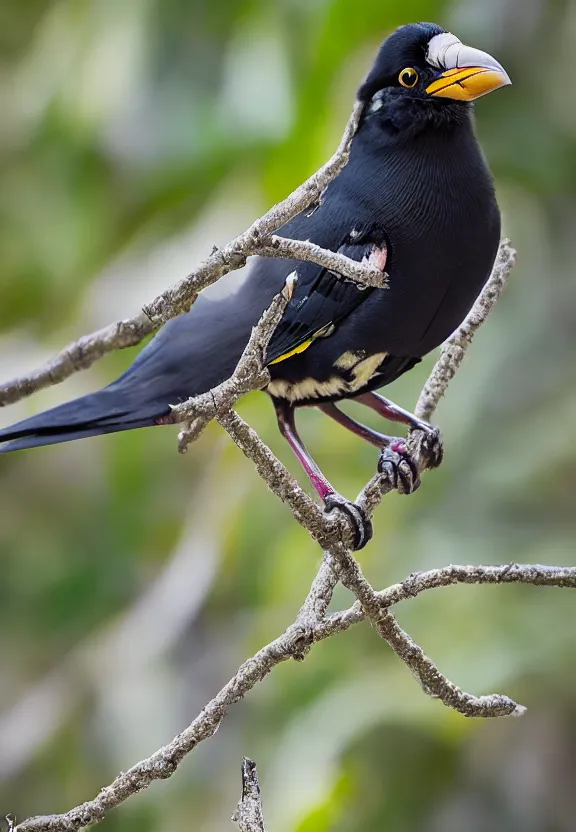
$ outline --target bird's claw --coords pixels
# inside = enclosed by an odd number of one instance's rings
[[[418,468],[407,447],[404,439],[395,439],[387,446],[381,450],[378,462],[378,472],[387,476],[393,488],[402,494],[411,494],[419,487],[421,482]]]
[[[420,447],[421,452],[426,461],[426,468],[431,469],[439,467],[443,460],[444,453],[443,442],[443,438],[439,428],[432,425],[423,424],[416,429],[420,431],[424,434]]]
[[[357,551],[365,547],[371,539],[373,535],[373,528],[370,520],[363,509],[355,503],[349,500],[336,492],[327,496],[324,501],[325,511],[328,513],[335,509],[339,510],[345,514],[350,522],[353,529],[354,537],[353,550]]]

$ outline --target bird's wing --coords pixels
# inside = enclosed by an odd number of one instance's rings
[[[373,289],[350,280],[343,278],[324,268],[306,262],[306,269],[297,269],[298,278],[292,298],[272,338],[267,351],[266,364],[278,363],[308,348],[316,338],[329,335],[341,320],[350,314],[372,293]],[[379,248],[373,243],[356,244],[346,243],[337,250],[341,254],[358,261],[367,260],[375,256],[380,267],[385,263],[385,248]]]

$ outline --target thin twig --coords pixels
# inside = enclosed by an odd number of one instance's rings
[[[61,383],[73,374],[86,369],[109,352],[131,347],[138,344],[158,327],[143,313],[110,325],[91,334],[80,338],[62,349],[58,354],[35,370],[0,385],[0,407],[12,404],[44,388]]]
[[[242,764],[242,791],[240,800],[232,819],[239,827],[242,832],[266,832],[263,816],[259,783],[255,762],[244,756]]]
[[[409,576],[405,581],[378,592],[369,584],[351,550],[352,536],[348,521],[336,512],[326,513],[308,496],[251,427],[231,409],[240,394],[265,386],[270,378],[263,364],[266,347],[292,292],[290,279],[284,291],[275,299],[255,329],[232,377],[216,388],[173,408],[170,421],[188,422],[180,434],[180,450],[184,450],[210,420],[216,419],[256,468],[268,487],[290,508],[295,518],[325,550],[323,562],[294,623],[280,636],[242,664],[235,675],[182,733],[149,757],[121,774],[94,798],[62,815],[42,816],[25,820],[16,829],[21,832],[73,832],[102,820],[108,812],[156,780],[171,777],[185,756],[217,730],[231,705],[239,701],[278,664],[290,658],[302,661],[314,644],[366,619],[413,673],[427,693],[465,715],[489,718],[522,713],[524,708],[499,693],[478,697],[463,691],[450,681],[395,620],[390,607],[427,590],[459,583],[513,583],[576,588],[576,569],[512,564],[498,567],[454,566]],[[322,192],[347,162],[351,142],[359,122],[362,106],[357,104],[336,154],[325,166],[287,198],[221,250],[217,250],[189,276],[164,293],[138,315],[74,342],[40,370],[0,388],[0,407],[86,367],[107,352],[136,344],[168,319],[190,308],[199,291],[227,272],[244,265],[248,256],[258,253],[313,261],[348,278],[383,287],[385,276],[368,263],[357,263],[307,242],[287,240],[274,234],[283,224],[321,198]],[[469,344],[503,290],[517,255],[506,240],[501,246],[492,274],[470,314],[445,345],[418,400],[417,415],[429,420],[462,361]],[[264,832],[255,767],[246,759],[243,770],[244,788],[237,815],[240,828],[249,832]],[[388,474],[379,474],[366,485],[357,500],[369,516],[394,484]],[[414,430],[407,441],[420,474],[430,462],[429,436]],[[331,615],[326,615],[337,581],[351,589],[357,600],[350,609]]]
[[[478,697],[462,690],[447,678],[424,652],[400,626],[390,612],[380,611],[379,615],[371,621],[379,635],[390,645],[396,654],[409,668],[420,683],[425,693],[440,700],[444,705],[467,717],[493,718],[512,715],[519,716],[525,714],[526,708],[518,704],[508,697],[500,694],[493,694]]]
[[[368,286],[379,288],[387,288],[387,276],[383,271],[365,261],[355,261],[340,253],[329,251],[308,241],[294,240],[277,236],[273,236],[264,241],[259,253],[264,256],[272,257],[287,258],[303,261],[310,261],[322,266],[342,276]]]
[[[434,589],[443,588],[458,584],[479,585],[524,584],[534,586],[576,589],[576,567],[567,567],[532,564],[520,564],[513,563],[505,565],[453,565],[418,573],[413,573],[403,581],[376,593],[378,605],[385,610],[403,601],[415,598],[423,592]],[[329,637],[333,627],[335,632],[364,620],[366,616],[359,601],[347,610],[333,614],[324,619],[321,625],[325,632],[325,637]]]
[[[283,634],[242,664],[235,675],[207,705],[189,727],[168,744],[117,777],[113,783],[101,790],[95,798],[61,815],[37,816],[24,821],[16,827],[15,832],[76,832],[103,819],[107,813],[156,780],[165,779],[173,774],[185,756],[201,742],[213,735],[226,715],[230,706],[240,700],[278,664],[292,658],[301,660],[315,643],[345,631],[366,618],[358,602],[352,608],[314,623],[307,616],[307,625],[293,624]],[[426,590],[460,582],[469,584],[530,583],[540,586],[576,588],[576,568],[514,564],[498,566],[453,566],[409,576],[405,581],[376,594],[383,609]],[[325,581],[314,580],[312,593],[304,606],[309,609],[325,603],[330,580],[325,562],[321,568]],[[490,697],[479,697],[488,707]],[[501,706],[501,702],[492,703],[497,711]],[[487,713],[479,716],[495,716],[501,714]]]
[[[291,219],[321,199],[322,193],[347,163],[352,140],[357,130],[363,108],[362,102],[356,102],[337,151],[328,162],[284,200],[273,207],[246,230],[221,249],[215,248],[211,255],[187,276],[156,298],[135,316],[116,323],[81,338],[66,347],[41,367],[27,374],[0,385],[0,407],[11,404],[43,388],[60,383],[77,371],[86,369],[109,352],[134,346],[169,320],[189,310],[200,292],[227,273],[244,266],[248,257],[259,254],[265,241]],[[346,270],[351,269],[349,260],[336,254],[337,262]],[[321,250],[309,250],[305,259],[315,259],[309,255],[320,256]],[[335,262],[333,252],[325,252],[331,263]],[[374,280],[374,273],[366,269],[366,278]]]
[[[181,453],[186,453],[189,444],[198,438],[208,423],[219,415],[231,409],[241,395],[251,391],[264,388],[270,382],[270,375],[265,366],[265,354],[270,340],[292,296],[297,279],[296,274],[291,274],[286,280],[284,288],[274,299],[253,330],[247,344],[231,377],[213,389],[172,407],[170,417],[165,421],[189,423],[180,431],[178,438],[178,448]]]
[[[487,318],[503,291],[517,259],[517,253],[506,238],[501,244],[491,275],[478,299],[463,322],[442,347],[440,356],[420,394],[414,413],[420,418],[429,421],[446,391],[450,382],[458,369],[475,334]]]
[[[313,538],[325,548],[339,538],[343,528],[347,528],[347,523],[340,527],[337,521],[329,522],[328,517],[317,503],[308,496],[284,466],[275,456],[254,430],[233,410],[217,415],[216,420],[229,434],[235,443],[254,464],[257,471],[272,492],[289,506],[296,520],[309,531]]]

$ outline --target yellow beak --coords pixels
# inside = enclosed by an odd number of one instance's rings
[[[504,71],[501,72],[491,67],[473,66],[462,68],[456,68],[447,70],[435,81],[426,88],[426,92],[432,96],[448,98],[463,101],[471,101],[510,83],[510,79]]]

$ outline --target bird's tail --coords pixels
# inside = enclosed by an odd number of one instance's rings
[[[128,370],[108,387],[46,411],[0,431],[0,453],[69,441],[104,434],[161,424],[170,413],[170,406],[210,389],[231,375],[254,326],[263,311],[283,284],[285,276],[281,269],[275,278],[263,286],[255,266],[253,285],[218,300],[200,298],[188,313],[168,322],[141,352]]]
[[[166,413],[167,407],[157,403],[148,403],[129,410],[118,406],[115,391],[109,387],[79,398],[41,413],[0,431],[0,453],[8,452],[69,441],[109,433],[155,425],[156,419]]]

